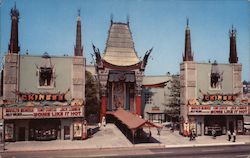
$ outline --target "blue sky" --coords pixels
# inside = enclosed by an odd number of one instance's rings
[[[229,53],[229,36],[228,32],[233,23],[237,30],[237,47],[239,62],[243,64],[243,79],[250,81],[250,5],[247,0],[223,0],[225,1],[209,0],[202,1],[194,0],[102,0],[16,0],[16,5],[20,12],[19,35],[19,41],[21,49],[21,53],[25,53],[27,49],[30,54],[40,55],[46,51],[51,55],[62,55],[64,54],[73,55],[75,40],[76,22],[77,10],[81,8],[82,30],[84,49],[88,64],[92,61],[90,53],[94,53],[91,45],[92,41],[103,53],[104,50],[110,24],[110,16],[112,12],[114,22],[126,22],[126,16],[129,15],[130,19],[130,25],[137,53],[142,57],[147,50],[154,46],[152,54],[147,66],[146,75],[162,75],[168,72],[175,73],[179,72],[179,64],[182,60],[182,56],[184,49],[184,36],[186,24],[186,18],[189,17],[189,24],[191,31],[192,49],[195,61],[201,62],[205,62],[217,60],[220,63],[228,63]],[[10,27],[11,23],[9,14],[11,9],[14,5],[15,0],[1,0],[1,21],[0,25],[1,43],[0,48],[2,57],[5,52],[7,52],[10,35]]]

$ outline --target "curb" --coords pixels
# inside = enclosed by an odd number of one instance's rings
[[[206,147],[217,146],[229,146],[233,145],[231,146],[241,145],[250,144],[250,142],[238,142],[236,143],[221,143],[205,144],[195,144],[179,145],[165,145],[165,148],[175,148],[188,147],[186,148],[191,147],[204,147],[208,146]]]
[[[156,144],[148,144],[150,145],[146,144],[147,145],[143,144],[133,145],[121,147],[94,147],[76,148],[68,148],[62,149],[64,148],[52,149],[48,149],[30,150],[8,150],[8,149],[4,151],[1,150],[0,153],[4,153],[19,152],[33,152],[50,151],[57,151],[74,150],[103,150],[114,149],[114,148],[118,150],[131,149],[137,149],[154,148],[182,148],[197,147],[222,146],[227,146],[234,145],[232,146],[241,145],[249,145],[250,143],[250,142],[239,142],[235,143],[222,143],[204,144],[194,144],[178,145],[174,145]]]
[[[163,144],[157,144],[153,145],[142,145],[138,146],[136,145],[132,145],[120,147],[93,147],[77,148],[66,148],[62,149],[64,148],[52,149],[47,149],[31,150],[9,150],[7,149],[4,151],[1,150],[0,153],[4,153],[19,152],[33,152],[50,151],[57,151],[74,150],[102,150],[115,149],[119,150],[130,149],[137,149],[154,148],[165,148],[165,145]]]

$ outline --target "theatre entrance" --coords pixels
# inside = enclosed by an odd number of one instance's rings
[[[18,141],[25,141],[25,127],[19,127],[18,137]]]
[[[59,135],[60,131],[60,120],[58,119],[40,119],[36,120],[31,120],[29,125],[30,129],[29,130],[29,140],[54,140],[61,136]]]

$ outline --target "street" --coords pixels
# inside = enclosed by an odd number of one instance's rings
[[[1,153],[1,158],[71,158],[102,157],[119,158],[123,157],[125,158],[130,157],[143,158],[147,157],[158,158],[166,158],[164,157],[173,158],[177,158],[175,157],[182,158],[250,158],[250,144],[246,145],[242,145],[232,146],[233,145],[225,146],[213,146],[199,147],[165,148],[123,148],[101,149],[90,149],[68,150],[44,151],[40,151],[18,152],[7,152]]]

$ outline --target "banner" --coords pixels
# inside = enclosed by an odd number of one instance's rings
[[[69,106],[65,107],[7,107],[3,108],[3,118],[6,119],[18,119],[37,118],[58,118],[77,117],[83,117],[84,115],[83,106]]]
[[[189,115],[246,115],[250,114],[249,111],[249,106],[212,106],[208,105],[204,106],[200,105],[195,106],[193,105],[194,106],[189,106]]]

